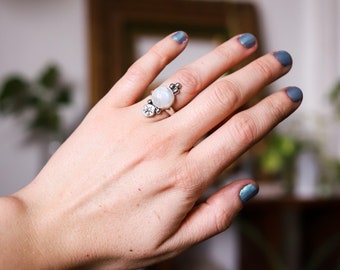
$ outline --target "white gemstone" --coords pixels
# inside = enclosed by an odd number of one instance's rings
[[[164,86],[161,86],[157,88],[152,92],[152,103],[157,107],[161,109],[167,109],[171,107],[174,101],[174,95],[172,91],[168,88]]]
[[[155,106],[154,106],[151,104],[147,104],[143,106],[143,110],[142,111],[144,115],[144,116],[149,117],[153,116],[154,115],[156,110]]]

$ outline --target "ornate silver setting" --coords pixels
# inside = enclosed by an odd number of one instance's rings
[[[172,83],[168,86],[170,87],[161,86],[157,87],[152,93],[151,97],[143,107],[142,112],[145,117],[151,117],[157,114],[160,114],[162,111],[167,110],[171,107],[175,100],[175,97],[179,92],[182,86],[181,84],[177,82],[178,83]]]

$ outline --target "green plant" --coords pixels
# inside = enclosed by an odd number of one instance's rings
[[[340,184],[340,162],[339,158],[329,158],[325,159],[325,165],[324,165],[327,169],[325,173],[324,171],[324,176],[328,181],[329,182],[333,183],[333,187]],[[340,121],[340,81],[336,82],[329,94],[329,98],[330,102],[333,106],[334,107],[337,119]]]
[[[334,107],[336,111],[337,116],[340,120],[340,81],[338,82],[337,82],[331,91],[329,95],[329,98],[331,103]]]
[[[268,135],[264,142],[264,145],[256,158],[256,166],[259,175],[259,179],[266,180],[266,179],[281,180],[290,181],[294,170],[295,159],[297,155],[301,149],[301,143],[296,139],[290,136],[278,133],[279,132],[273,132]]]
[[[0,113],[5,115],[14,114],[17,116],[24,116],[27,122],[27,125],[31,133],[41,132],[46,133],[60,133],[62,128],[61,107],[70,104],[72,100],[71,90],[71,86],[63,81],[59,69],[56,65],[49,65],[40,73],[36,79],[30,80],[19,74],[14,74],[7,77],[4,81],[0,89]]]
[[[298,152],[300,147],[298,142],[294,139],[290,137],[276,133],[272,133],[268,138],[266,147],[263,152],[260,156],[259,164],[261,169],[264,173],[271,174],[278,174],[284,170],[291,169],[294,162],[294,158]]]

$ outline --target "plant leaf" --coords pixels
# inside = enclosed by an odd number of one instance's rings
[[[56,86],[58,83],[60,76],[59,70],[57,66],[55,65],[50,65],[44,70],[38,80],[39,84],[41,84],[44,88],[49,89],[50,89]]]
[[[0,97],[0,110],[6,112],[19,112],[26,108],[25,107],[26,103],[29,98],[29,83],[22,77],[18,75],[13,75],[6,80],[1,88]]]

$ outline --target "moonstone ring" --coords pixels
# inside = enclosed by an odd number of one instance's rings
[[[164,86],[160,86],[155,89],[152,93],[151,95],[151,99],[148,100],[146,105],[144,105],[142,111],[145,117],[151,117],[155,115],[156,114],[160,114],[163,110],[167,111],[171,115],[174,111],[171,107],[175,100],[175,95],[177,95],[182,87],[180,83],[171,83],[168,87]]]

